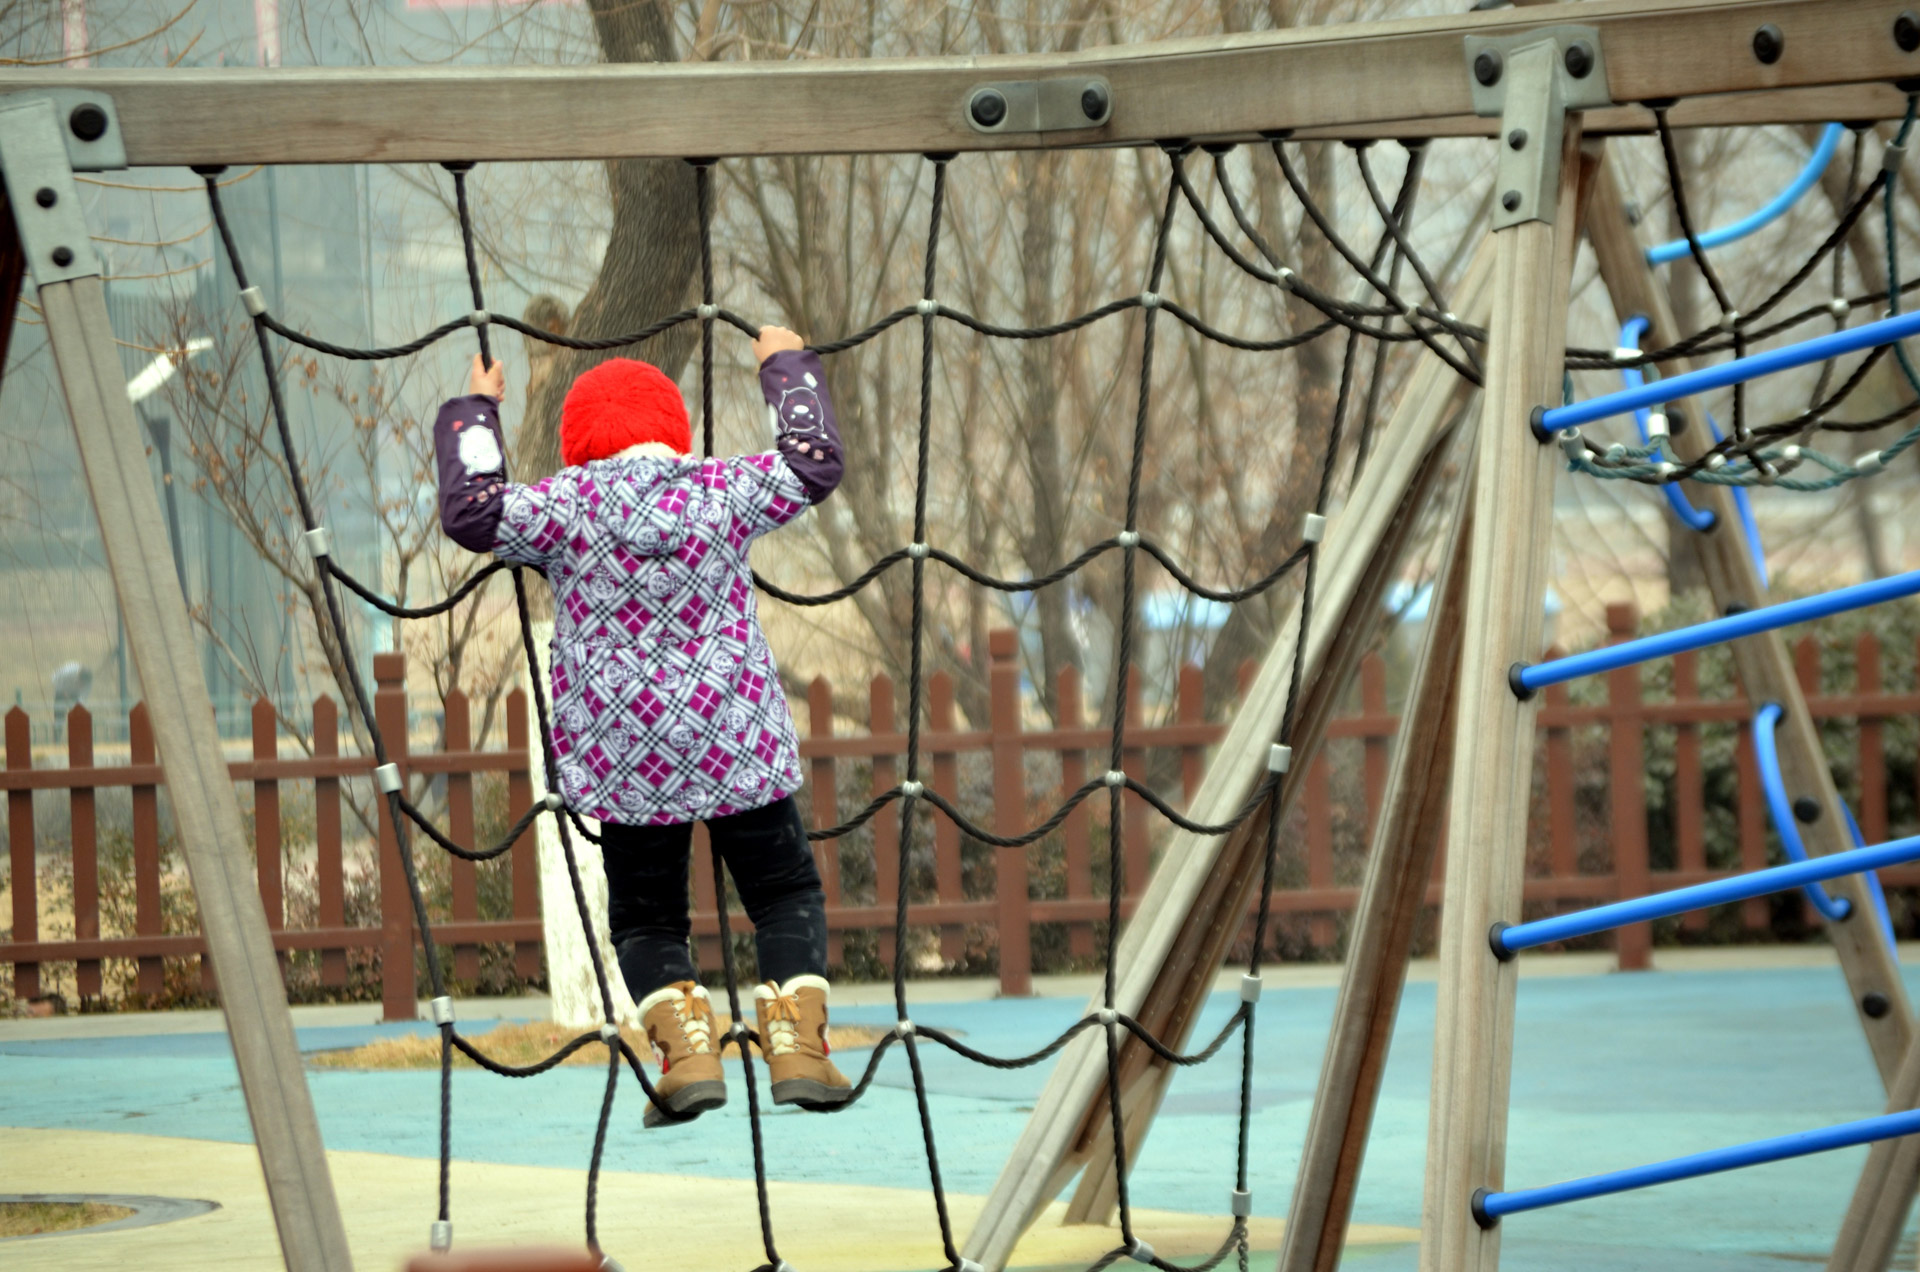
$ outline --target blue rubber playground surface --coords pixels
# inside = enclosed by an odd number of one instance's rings
[[[1521,1188],[1880,1113],[1879,1085],[1835,967],[1524,978],[1519,990],[1507,1185]],[[1506,1269],[1664,1269],[1705,1272],[1823,1259],[1867,1150],[1858,1148],[1511,1217],[1502,1225]],[[249,1142],[248,1125],[224,1034],[0,1042],[0,1125]],[[454,1074],[454,1155],[481,1162],[584,1168],[604,1074],[582,1067],[517,1082],[467,1070]],[[821,1183],[911,1186],[926,1176],[904,1055],[894,1048],[864,1103],[837,1117],[778,1112],[765,1119],[771,1173]],[[1251,1170],[1257,1214],[1285,1214],[1334,1001],[1332,988],[1270,988],[1259,1010]],[[1234,1159],[1237,1064],[1232,1047],[1215,1064],[1179,1073],[1131,1180],[1138,1205],[1216,1215],[1224,1213]],[[1435,989],[1418,981],[1408,986],[1354,1216],[1356,1222],[1418,1227]],[[1049,1071],[995,1072],[930,1046],[924,1052],[945,1181],[955,1192],[988,1192]],[[436,1073],[309,1071],[327,1146],[431,1159],[435,1154]],[[618,1102],[606,1160],[608,1168],[748,1180],[752,1172],[744,1098],[690,1127],[643,1131],[637,1089],[628,1082]],[[1001,1055],[1029,1050],[1075,1019],[1085,1003],[1078,997],[926,1004],[914,1014],[925,1023],[963,1031],[971,1045]],[[347,1047],[424,1025],[301,1029],[304,1050]],[[1411,1246],[1353,1250],[1348,1266],[1388,1272],[1415,1266]],[[1205,1036],[1231,1013],[1236,998],[1217,994],[1200,1025]],[[839,1020],[889,1025],[892,1009],[848,1007]]]

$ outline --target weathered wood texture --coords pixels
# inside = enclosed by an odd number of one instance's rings
[[[196,896],[285,1261],[294,1272],[349,1269],[351,1261],[248,848],[146,455],[130,403],[99,277],[41,286],[38,295],[132,650]]]
[[[1592,0],[1581,3],[1159,42],[1054,55],[546,67],[0,70],[0,93],[47,87],[89,88],[114,94],[132,164],[375,162],[1000,150],[1049,146],[1147,144],[1166,138],[1245,138],[1267,129],[1313,129],[1317,135],[1417,135],[1443,121],[1466,135],[1488,135],[1490,122],[1474,118],[1460,40],[1466,32],[1501,35],[1570,20],[1599,28],[1615,102],[1883,83],[1920,72],[1920,55],[1901,52],[1891,34],[1899,7],[1882,0]],[[962,116],[971,89],[992,80],[1094,76],[1111,83],[1114,110],[1101,127],[1041,134],[982,134]],[[1899,108],[1878,91],[1846,111],[1827,98],[1801,105],[1785,94],[1764,105],[1729,103],[1724,119],[1703,103],[1694,123],[1883,116]],[[1785,34],[1785,54],[1770,67],[1753,57],[1750,37],[1765,22]],[[1594,119],[1595,127],[1644,131],[1651,120],[1638,108]],[[475,100],[487,102],[487,127],[471,126]]]
[[[1489,1272],[1498,1265],[1498,1231],[1482,1231],[1471,1216],[1470,1198],[1477,1187],[1498,1187],[1502,1175],[1510,1073],[1515,967],[1494,959],[1485,936],[1494,920],[1517,918],[1521,905],[1537,701],[1519,701],[1508,686],[1508,667],[1533,656],[1542,643],[1543,601],[1551,538],[1553,476],[1559,453],[1535,440],[1527,422],[1536,404],[1557,400],[1574,241],[1584,182],[1578,118],[1572,117],[1564,140],[1557,224],[1530,221],[1495,233],[1486,375],[1474,484],[1449,812],[1434,1059],[1420,1265],[1424,1272]]]
[[[1337,672],[1335,663],[1358,658],[1363,639],[1337,640],[1371,620],[1427,492],[1440,477],[1442,445],[1466,398],[1466,386],[1429,355],[1421,361],[1383,437],[1370,477],[1331,524],[1325,543],[1314,622],[1307,636],[1307,701],[1299,718],[1292,778],[1282,789],[1283,805],[1298,790],[1325,720],[1352,671]],[[1264,813],[1256,812],[1240,831],[1223,839],[1176,834],[1119,944],[1116,1004],[1174,1047],[1184,1046],[1210,980],[1258,885]],[[1111,1158],[1100,1145],[1106,1107],[1104,1041],[1090,1032],[1068,1045],[966,1245],[967,1256],[994,1270],[1003,1267],[1022,1231],[1083,1164]],[[1265,772],[1267,750],[1284,707],[1298,623],[1297,609],[1286,618],[1193,802],[1190,815],[1204,822],[1222,821],[1240,806]],[[1136,1145],[1149,1125],[1160,1088],[1148,1050],[1129,1039],[1122,1049],[1122,1082],[1147,1098],[1128,1121]],[[1488,268],[1484,251],[1471,264],[1456,295],[1457,310],[1475,320],[1484,315]]]
[[[1441,575],[1434,581],[1428,623],[1372,844],[1296,1185],[1289,1210],[1278,1272],[1333,1272],[1339,1265],[1418,919],[1425,904],[1443,824],[1450,774],[1470,512],[1464,509],[1454,521]]]

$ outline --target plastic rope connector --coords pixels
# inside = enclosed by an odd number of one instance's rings
[[[1882,171],[1891,175],[1899,172],[1903,164],[1906,152],[1904,144],[1889,143],[1884,149],[1881,165]]]
[[[620,1036],[620,1030],[618,1024],[610,1021],[600,1023],[599,1034],[602,1041],[611,1044],[617,1043]]]
[[[1102,1025],[1110,1027],[1118,1023],[1118,1013],[1111,1007],[1101,1007],[1096,1014],[1096,1018]]]
[[[1301,536],[1303,542],[1309,544],[1319,544],[1324,539],[1327,522],[1325,517],[1318,513],[1309,512],[1305,514]]]
[[[1233,1217],[1240,1218],[1250,1217],[1252,1213],[1251,1206],[1251,1192],[1246,1190],[1235,1190],[1230,1193],[1230,1212]]]
[[[711,303],[702,303],[696,307],[696,316],[703,320],[711,320],[717,317],[719,310],[719,305]]]
[[[258,286],[249,286],[240,291],[239,296],[245,310],[252,317],[259,317],[267,313],[267,306],[263,294]]]
[[[490,312],[483,309],[475,309],[469,313],[467,320],[469,325],[477,328],[487,326],[491,320]]]
[[[331,556],[330,535],[327,527],[321,526],[306,531],[303,537],[305,545],[310,555],[316,559]]]
[[[1851,317],[1852,305],[1848,299],[1843,297],[1837,297],[1830,301],[1827,307],[1829,314],[1838,322],[1845,322]]]
[[[542,797],[541,803],[544,808],[550,811],[558,811],[565,807],[565,798],[556,791],[548,791]]]
[[[1277,275],[1282,285],[1290,288],[1294,285],[1295,271],[1282,265],[1277,271]]]
[[[1101,779],[1105,785],[1111,788],[1124,786],[1127,779],[1125,773],[1119,770],[1108,770]]]
[[[1136,1237],[1128,1248],[1127,1253],[1129,1258],[1143,1264],[1151,1265],[1156,1257],[1152,1246]]]
[[[377,790],[384,794],[398,793],[402,788],[402,781],[397,764],[388,763],[375,767],[373,775]]]
[[[1628,346],[1618,346],[1612,352],[1613,360],[1620,363],[1630,362],[1640,357],[1641,351],[1636,348]]]
[[[901,794],[907,798],[918,798],[924,793],[925,787],[922,782],[915,780],[903,781],[900,786]]]
[[[430,1003],[431,1020],[438,1026],[448,1025],[454,1023],[455,1017],[454,1003],[451,997],[443,995],[432,999]]]
[[[1143,291],[1139,296],[1139,302],[1142,308],[1152,310],[1159,308],[1162,302],[1161,296],[1155,292]]]
[[[625,1272],[624,1266],[610,1256],[603,1253],[601,1257],[600,1272]]]
[[[1868,475],[1882,471],[1886,466],[1886,461],[1883,456],[1883,452],[1877,450],[1864,453],[1857,457],[1853,462],[1853,466],[1859,475]]]
[[[906,553],[909,558],[922,561],[930,556],[930,545],[926,543],[914,542],[906,546]]]
[[[1727,462],[1725,454],[1716,452],[1708,456],[1705,461],[1705,470],[1717,472],[1725,467]]]
[[[1115,541],[1124,548],[1132,548],[1137,547],[1141,538],[1139,531],[1128,529],[1118,532],[1115,536]]]
[[[728,1036],[744,1046],[751,1038],[752,1030],[742,1021],[736,1021],[727,1032]]]
[[[1570,460],[1578,460],[1584,458],[1586,454],[1585,441],[1578,427],[1564,430],[1558,436],[1559,445]]]
[[[452,1236],[452,1225],[450,1221],[436,1220],[430,1226],[430,1249],[435,1253],[445,1253],[451,1250]]]
[[[986,1272],[981,1264],[962,1256],[956,1265],[956,1272]]]
[[[1722,314],[1717,326],[1722,330],[1731,333],[1737,329],[1742,317],[1738,310],[1730,310]]]
[[[1649,413],[1646,429],[1647,436],[1650,443],[1658,439],[1664,439],[1670,436],[1668,416],[1663,412],[1655,411]]]
[[[918,300],[915,305],[916,312],[923,317],[929,317],[937,315],[939,308],[939,303],[931,297]]]
[[[913,1036],[916,1032],[916,1027],[910,1019],[901,1019],[896,1022],[895,1031],[897,1036],[903,1039]]]
[[[791,1264],[782,1258],[774,1266],[774,1272],[795,1272]]]
[[[1258,1002],[1261,994],[1262,984],[1262,978],[1258,975],[1244,974],[1241,981],[1240,996],[1242,1001],[1249,1004]]]
[[[1268,771],[1277,774],[1284,774],[1289,772],[1292,754],[1292,748],[1286,745],[1274,744],[1270,748],[1267,765]]]

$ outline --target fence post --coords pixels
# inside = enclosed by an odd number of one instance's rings
[[[1673,794],[1677,866],[1682,873],[1705,871],[1704,788],[1699,723],[1683,719],[1676,727],[1676,764]],[[1675,704],[1698,708],[1698,651],[1686,651],[1675,656],[1673,667],[1673,696]],[[1697,909],[1681,917],[1682,927],[1689,931],[1705,930],[1710,915]]]
[[[418,1015],[413,947],[413,913],[399,854],[398,831],[391,820],[389,800],[376,796],[380,834],[379,882],[382,923],[382,990],[383,1018],[388,1021],[411,1020]],[[390,761],[399,766],[403,782],[407,775],[407,705],[405,685],[405,656],[400,653],[376,653],[372,663],[376,682],[375,715]]]
[[[1865,713],[1879,708],[1869,701],[1859,718],[1859,823],[1863,838],[1869,845],[1885,842],[1888,837],[1887,800],[1883,717]],[[1856,694],[1869,700],[1878,698],[1882,691],[1881,651],[1878,639],[1872,632],[1863,632],[1856,641]]]
[[[99,938],[99,887],[94,788],[77,786],[70,791],[70,838],[75,940],[91,940]],[[93,731],[91,713],[77,703],[69,712],[67,722],[68,760],[69,768],[91,768],[93,764]],[[100,997],[102,990],[100,960],[88,959],[76,962],[76,992],[81,1001]]]
[[[163,930],[158,823],[157,786],[149,784],[131,788],[132,831],[135,881],[135,934],[142,937],[162,935]],[[153,765],[157,758],[151,720],[144,702],[135,704],[129,716],[129,762],[136,766]],[[153,999],[165,990],[163,958],[144,955],[137,960],[136,989],[140,995]]]
[[[1622,898],[1640,897],[1650,891],[1649,863],[1644,786],[1644,743],[1641,705],[1642,689],[1639,666],[1628,666],[1608,672],[1608,694],[1610,819],[1616,892]],[[1618,930],[1616,941],[1618,970],[1647,970],[1651,964],[1651,927],[1646,924],[1633,924]],[[1616,644],[1632,638],[1637,628],[1637,611],[1631,603],[1607,606],[1607,620],[1610,642]]]
[[[1150,863],[1150,839],[1153,814],[1144,799],[1129,789],[1123,795],[1124,812],[1123,817],[1124,897],[1130,899],[1139,897],[1146,889]],[[1145,720],[1142,694],[1144,678],[1141,667],[1130,666],[1125,698],[1125,705],[1128,735],[1136,737],[1145,728]],[[1130,745],[1122,749],[1122,771],[1129,777],[1144,784],[1149,780],[1145,747]]]
[[[1198,665],[1186,664],[1180,669],[1177,688],[1177,721],[1182,725],[1202,725],[1205,720],[1204,689],[1204,673]],[[1192,743],[1181,746],[1181,773],[1184,806],[1189,806],[1201,784],[1205,774],[1206,746],[1200,743]]]
[[[1363,767],[1365,810],[1364,822],[1366,842],[1371,843],[1380,805],[1383,799],[1389,769],[1391,734],[1373,731],[1373,722],[1387,714],[1385,662],[1377,652],[1366,656],[1361,665],[1361,710],[1368,723],[1363,742],[1364,763]]]
[[[341,812],[341,783],[337,777],[320,777],[315,781],[315,819],[317,922],[323,928],[345,927],[344,896],[344,869]],[[338,706],[330,696],[320,695],[312,705],[313,750],[316,758],[331,760],[339,756]],[[344,987],[347,982],[346,950],[340,947],[321,951],[321,984],[327,987]]]
[[[9,843],[12,910],[12,940],[18,943],[38,940],[36,833],[31,790],[8,791]],[[6,769],[15,772],[32,768],[30,719],[20,707],[10,708],[5,716]],[[14,996],[22,1001],[38,997],[41,991],[38,963],[14,963]]]
[[[279,790],[277,778],[265,777],[254,780],[254,828],[257,881],[269,929],[281,931],[285,925]],[[277,760],[277,719],[271,703],[266,698],[256,698],[250,715],[252,758],[257,763],[271,763]],[[282,950],[279,957],[283,976],[286,968],[286,955]]]
[[[811,761],[812,811],[815,829],[823,829],[838,825],[837,766],[831,754],[816,754]],[[834,723],[831,685],[824,676],[817,676],[808,687],[809,738],[823,741],[833,737]],[[842,898],[839,863],[839,843],[836,839],[815,841],[814,850],[829,915],[840,907]],[[844,968],[844,945],[842,932],[829,923],[829,966]]]
[[[472,772],[449,772],[446,777],[449,834],[456,842],[476,849],[485,846],[475,843]],[[450,910],[454,922],[475,921],[479,918],[476,862],[455,858],[450,861]],[[443,700],[444,748],[447,752],[471,751],[470,703],[463,691],[454,687]],[[453,947],[453,972],[455,977],[472,983],[480,974],[479,946],[467,942]]]
[[[1575,877],[1579,870],[1576,787],[1571,730],[1563,725],[1549,725],[1545,730],[1544,750],[1548,799],[1548,822],[1549,876],[1558,879]],[[1563,683],[1547,687],[1541,718],[1551,718],[1550,713],[1565,710],[1569,705],[1568,687]],[[1572,909],[1581,903],[1561,899],[1552,907],[1557,910]],[[1544,656],[1548,660],[1562,655],[1558,649],[1549,649]]]
[[[964,902],[964,877],[959,828],[943,815],[931,816],[934,850],[936,897],[942,903]],[[953,678],[944,671],[934,673],[929,679],[930,727],[935,736],[957,732]],[[955,750],[934,748],[932,759],[932,788],[951,803],[958,803],[958,764]],[[950,965],[964,954],[964,927],[948,923],[940,928],[940,949],[942,961]]]
[[[1014,835],[1024,828],[1026,800],[1021,732],[1017,633],[1000,627],[989,633],[989,675],[992,784],[995,807],[993,829],[999,835]],[[995,853],[1000,985],[1003,996],[1026,996],[1032,993],[1027,854],[1025,848],[998,847]]]
[[[1093,898],[1091,863],[1091,822],[1090,801],[1084,801],[1069,814],[1062,827],[1067,898],[1087,901]],[[1058,727],[1063,730],[1079,730],[1085,725],[1079,669],[1069,664],[1060,669],[1057,682]],[[1061,751],[1061,799],[1075,791],[1086,782],[1086,751],[1068,747]],[[1093,925],[1090,921],[1075,921],[1068,926],[1069,952],[1076,958],[1092,957],[1097,950]]]
[[[508,770],[508,818],[516,823],[532,804],[531,774],[533,767],[544,763],[544,739],[532,742],[531,707],[527,690],[517,687],[507,696],[507,748],[526,753],[526,767]],[[538,845],[538,833],[531,827],[509,854],[511,862],[511,910],[513,919],[538,923],[541,917]],[[541,974],[544,954],[543,940],[528,940],[515,943],[515,972],[521,979],[535,979]]]
[[[1327,754],[1328,748],[1324,743],[1315,756],[1307,773],[1307,785],[1303,801],[1306,823],[1306,886],[1313,890],[1330,889],[1334,882],[1330,787],[1330,762]],[[1316,949],[1329,950],[1336,944],[1337,928],[1330,912],[1314,912],[1308,922],[1309,940]]]
[[[899,854],[901,827],[898,819],[902,801],[883,811],[871,821],[876,903],[891,913],[901,884]],[[884,673],[873,676],[869,686],[869,735],[877,743],[881,737],[893,734],[895,729],[893,682]],[[872,757],[870,793],[876,798],[896,785],[897,761],[893,753],[882,754],[877,751]],[[904,956],[905,951],[896,949],[894,928],[884,923],[876,933],[879,962],[891,971],[896,958]]]

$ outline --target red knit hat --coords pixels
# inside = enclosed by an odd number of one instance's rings
[[[576,378],[563,401],[560,438],[563,463],[569,467],[607,458],[635,444],[660,441],[682,455],[691,451],[691,436],[688,412],[676,383],[655,366],[635,360],[616,357],[595,366]]]

